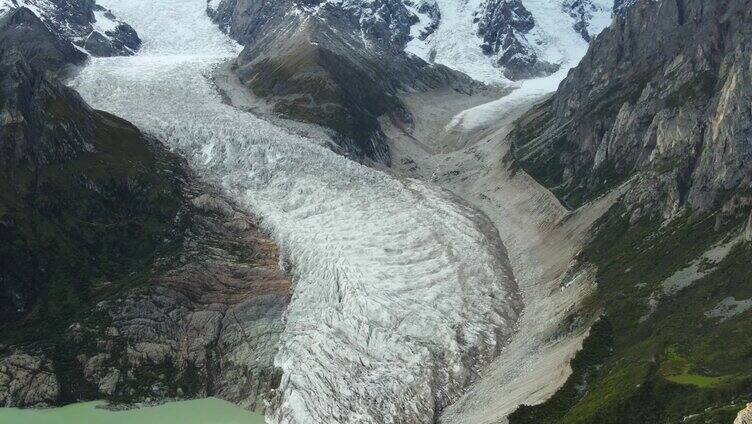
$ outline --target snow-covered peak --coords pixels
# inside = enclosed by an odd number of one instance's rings
[[[413,32],[414,37],[408,44],[406,50],[430,62],[436,62],[462,71],[479,80],[490,83],[548,75],[560,69],[574,66],[587,50],[588,40],[610,24],[612,11],[612,0],[422,0],[435,4],[438,10],[427,13],[431,8],[424,8],[422,13],[418,11],[419,23],[415,25]],[[426,27],[427,23],[434,25],[435,30],[425,37],[414,36]]]

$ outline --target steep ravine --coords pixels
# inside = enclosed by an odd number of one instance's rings
[[[238,54],[238,47],[208,20],[203,1],[165,1],[158,3],[134,0],[103,2],[135,27],[143,39],[142,51],[134,57],[93,59],[72,84],[94,106],[125,117],[187,158],[196,171],[216,182],[240,204],[261,218],[261,224],[282,248],[283,263],[293,275],[293,289],[275,362],[281,373],[281,384],[267,410],[268,422],[433,422],[436,413],[456,398],[476,376],[479,369],[494,358],[510,336],[521,307],[516,285],[501,240],[486,216],[450,194],[418,180],[399,178],[359,165],[322,147],[328,140],[303,137],[260,118],[226,105],[209,78],[217,66]]]

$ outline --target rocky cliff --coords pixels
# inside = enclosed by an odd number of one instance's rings
[[[750,109],[745,105],[752,87],[749,58],[752,38],[749,0],[710,2],[683,0],[679,1],[638,1],[597,38],[579,66],[572,71],[552,98],[529,113],[520,121],[515,136],[515,157],[525,169],[572,207],[576,207],[636,175],[640,181],[630,194],[636,205],[649,205],[642,210],[660,211],[665,217],[675,214],[685,206],[701,211],[711,210],[735,192],[748,188],[752,171],[749,160],[752,154]]]
[[[516,80],[551,74],[559,69],[558,65],[540,59],[538,54],[527,41],[526,36],[536,25],[532,13],[528,11],[520,0],[504,0],[500,1],[490,1],[485,4],[483,9],[479,14],[478,32],[483,38],[482,50],[486,55],[495,55],[497,64],[504,68],[504,75],[511,80]]]

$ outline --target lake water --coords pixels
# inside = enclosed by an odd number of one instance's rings
[[[96,407],[104,404],[104,402],[89,402],[69,405],[61,408],[23,410],[12,408],[0,408],[0,423],[5,424],[264,424],[264,419],[262,415],[244,410],[231,403],[215,398],[168,403],[154,407],[121,411],[111,411]]]

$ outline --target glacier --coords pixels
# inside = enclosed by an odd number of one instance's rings
[[[403,178],[350,161],[323,147],[329,141],[302,136],[261,117],[227,106],[210,79],[216,67],[236,57],[241,47],[218,30],[207,17],[205,0],[99,0],[136,29],[144,41],[140,52],[133,57],[95,58],[70,82],[93,107],[122,116],[166,143],[168,147],[184,156],[196,172],[217,184],[261,220],[261,225],[274,237],[284,255],[283,265],[293,275],[294,289],[275,363],[283,372],[280,388],[266,411],[269,423],[433,423],[442,408],[458,397],[483,367],[493,360],[513,332],[522,307],[516,283],[497,231],[487,217],[450,194],[418,180]]]

